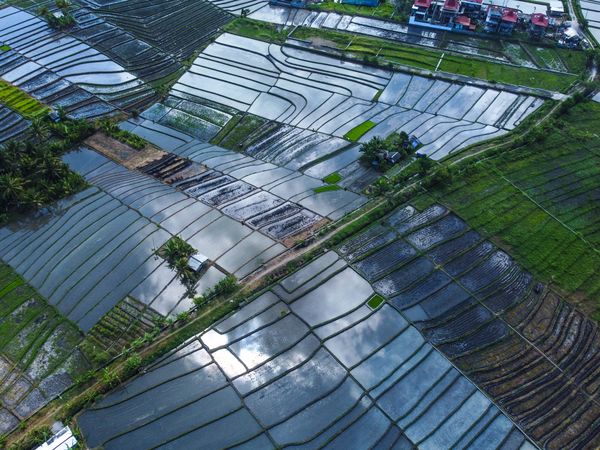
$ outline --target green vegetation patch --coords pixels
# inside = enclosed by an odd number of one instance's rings
[[[223,31],[234,34],[269,42],[278,43],[283,44],[287,38],[288,31],[271,23],[245,18],[239,18],[223,26]]]
[[[342,189],[339,185],[333,184],[329,184],[327,185],[326,185],[314,188],[313,191],[316,193],[320,193],[334,191],[340,190]]]
[[[235,151],[240,151],[245,148],[249,137],[250,136],[268,122],[266,119],[250,114],[243,114],[245,115],[236,116],[229,121],[211,142],[219,145],[225,148]]]
[[[352,129],[346,133],[345,138],[351,141],[355,142],[359,139],[371,129],[376,126],[376,123],[369,120],[357,126]]]
[[[126,144],[135,149],[140,150],[144,148],[147,144],[145,140],[139,136],[127,130],[121,129],[113,119],[107,117],[98,120],[96,126],[110,136]]]
[[[376,294],[368,300],[367,304],[370,308],[374,310],[378,308],[384,301],[384,298],[378,294]]]
[[[311,4],[309,9],[329,11],[334,11],[343,14],[368,16],[371,17],[377,17],[387,19],[392,19],[395,12],[395,8],[393,2],[389,1],[383,1],[376,7],[346,4],[329,0],[327,0],[320,3]]]
[[[94,129],[90,124],[82,120],[68,120],[58,123],[51,123],[45,120],[34,119],[29,130],[31,137],[28,141],[11,141],[2,146],[0,162],[0,224],[9,220],[15,215],[33,210],[80,191],[87,185],[83,177],[69,170],[60,157],[64,152],[93,133]]]
[[[588,55],[586,52],[577,50],[557,48],[555,51],[559,56],[570,72],[577,74],[583,73],[586,70],[588,62]]]
[[[8,45],[1,45],[0,47],[0,51],[5,52],[11,50],[11,47]]]
[[[49,112],[49,108],[45,105],[18,88],[5,81],[0,79],[0,103],[15,111],[24,117],[31,120],[37,118],[42,117]]]
[[[328,184],[336,184],[341,181],[343,177],[342,176],[339,172],[335,172],[330,174],[323,178],[323,181]]]
[[[400,44],[400,43],[379,38],[352,35],[344,32],[307,28],[297,28],[293,35],[296,38],[310,41],[316,38],[327,41],[348,53],[353,54],[368,62],[393,63],[434,71],[442,55],[441,51]],[[531,68],[516,67],[481,59],[453,54],[446,52],[439,67],[440,71],[462,75],[485,80],[513,84],[558,91],[565,91],[578,77],[570,74],[552,73]],[[580,64],[574,61],[573,64]]]
[[[70,356],[73,349],[82,339],[82,335],[76,326],[66,320],[51,306],[8,265],[0,262],[0,353],[18,365],[21,370],[29,369],[40,376],[46,376]]]
[[[193,297],[196,293],[195,286],[199,279],[200,274],[191,269],[188,264],[190,258],[198,252],[193,247],[179,236],[172,236],[156,253],[166,260],[169,268],[175,271],[177,277],[186,288],[186,293],[189,297]]]
[[[600,127],[600,104],[586,101],[566,112],[549,126],[537,130],[526,140],[520,140],[509,150],[488,157],[482,162],[466,165],[459,176],[454,176],[451,183],[441,183],[431,189],[431,194],[439,201],[449,206],[478,230],[508,250],[522,265],[544,281],[551,283],[595,318],[600,319],[600,224],[600,205],[597,200],[600,190],[600,135],[596,132]]]

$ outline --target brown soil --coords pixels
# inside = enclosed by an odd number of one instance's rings
[[[315,223],[310,227],[301,232],[288,237],[282,240],[283,245],[290,248],[300,242],[305,240],[316,232],[316,231],[330,222],[328,218],[323,218]]]
[[[98,131],[84,141],[85,144],[102,154],[130,169],[135,169],[162,157],[167,153],[149,144],[141,150],[137,150],[100,131]]]

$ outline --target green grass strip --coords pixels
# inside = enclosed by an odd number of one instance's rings
[[[294,31],[293,38],[310,41],[316,38],[351,55],[357,56],[369,61],[382,63],[390,62],[412,67],[434,71],[442,55],[442,51],[401,44],[397,42],[384,39],[350,34],[346,32],[300,27]],[[494,82],[499,82],[557,91],[564,91],[577,79],[576,75],[548,72],[532,68],[512,66],[483,59],[445,52],[445,56],[440,63],[439,70],[444,72],[462,75]],[[576,52],[569,62],[573,69],[581,69],[584,55],[580,52]]]
[[[349,140],[355,142],[359,139],[377,124],[369,120],[355,127],[348,132],[344,137]]]
[[[313,191],[316,193],[321,193],[325,192],[341,190],[341,187],[335,184],[328,184],[330,185],[326,185],[314,188]]]
[[[33,119],[44,116],[50,109],[45,105],[18,88],[3,80],[0,80],[0,103],[8,107],[28,119]]]
[[[368,300],[367,304],[372,310],[376,309],[384,302],[384,298],[378,294],[376,294]]]
[[[341,181],[343,177],[341,175],[339,172],[335,172],[328,175],[323,178],[323,181],[328,184],[336,184]]]

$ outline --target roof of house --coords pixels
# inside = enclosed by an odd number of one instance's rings
[[[432,2],[432,0],[415,0],[414,5],[414,6],[421,7],[429,8]]]
[[[188,265],[192,270],[197,271],[208,261],[207,257],[201,254],[195,254],[190,257],[188,261]]]
[[[453,10],[457,11],[459,9],[460,5],[460,1],[458,0],[445,0],[443,8],[447,10]]]
[[[541,13],[533,13],[531,17],[531,22],[532,24],[537,26],[544,27],[544,28],[548,26],[548,20],[547,16]]]
[[[471,3],[482,4],[483,2],[483,0],[461,0],[466,3]]]
[[[509,8],[504,8],[502,16],[502,20],[506,22],[516,23],[518,19],[518,13],[516,10]]]
[[[471,23],[471,19],[469,17],[465,16],[460,16],[456,18],[455,23],[468,27]]]

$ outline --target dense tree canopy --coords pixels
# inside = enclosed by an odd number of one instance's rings
[[[24,212],[35,209],[81,190],[85,185],[85,181],[78,175],[70,171],[60,158],[63,152],[74,144],[87,136],[93,131],[93,127],[82,121],[68,121],[58,124],[53,124],[43,120],[34,120],[30,129],[30,139],[22,141],[10,141],[0,147],[0,223],[6,221],[11,214]]]

